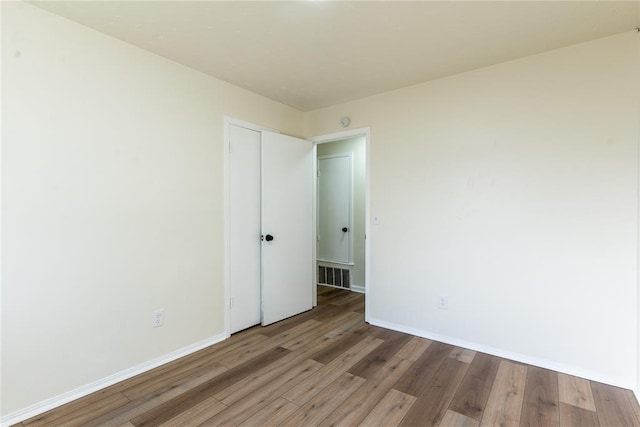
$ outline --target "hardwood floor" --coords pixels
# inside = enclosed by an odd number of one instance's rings
[[[321,286],[316,309],[267,327],[255,327],[234,335],[228,340],[23,422],[21,426],[200,426],[397,426],[594,426],[607,427],[640,426],[640,408],[630,391],[389,330],[364,324],[364,295]]]

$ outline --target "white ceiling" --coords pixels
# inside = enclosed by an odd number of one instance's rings
[[[389,1],[299,1],[295,2],[195,1],[34,1],[35,5],[210,75],[304,111],[332,105],[437,78],[634,29],[640,25],[640,1],[614,2],[553,1],[541,2],[509,1],[436,1],[413,2]]]

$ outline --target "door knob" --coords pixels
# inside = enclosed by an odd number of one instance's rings
[[[348,232],[348,228],[347,227],[343,227],[342,230],[342,232]]]
[[[274,237],[272,235],[268,234],[265,236],[265,240],[268,242],[273,241],[274,239]]]

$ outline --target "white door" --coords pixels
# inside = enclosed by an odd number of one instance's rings
[[[309,141],[262,130],[262,234],[264,238],[262,245],[262,324],[267,325],[300,313],[312,308],[313,260],[312,255],[313,235],[312,202],[313,180],[313,144]]]
[[[318,160],[318,260],[342,263],[350,263],[352,259],[352,246],[351,242],[352,230],[351,212],[352,206],[352,155],[348,154],[320,156]]]
[[[260,260],[261,254],[260,233],[260,211],[261,207],[260,158],[261,132],[234,125],[229,125],[229,238],[230,320],[230,333],[234,333],[260,323],[261,319]]]

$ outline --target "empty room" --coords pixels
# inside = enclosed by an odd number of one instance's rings
[[[640,426],[640,1],[1,1],[1,180],[0,409],[2,426],[195,426],[199,425],[288,426]]]

